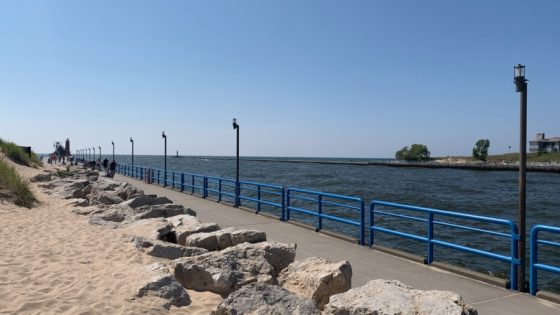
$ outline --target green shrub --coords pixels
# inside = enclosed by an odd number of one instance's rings
[[[0,139],[0,148],[8,158],[18,164],[33,167],[41,166],[42,162],[39,159],[36,154],[32,152],[31,156],[20,147],[13,143]]]
[[[16,204],[24,207],[31,208],[37,201],[35,197],[29,188],[29,183],[20,177],[14,168],[6,163],[3,158],[0,158],[0,197],[6,197],[11,200]],[[7,191],[7,195],[3,193]]]

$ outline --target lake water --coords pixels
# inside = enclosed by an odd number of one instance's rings
[[[249,161],[240,159],[240,179],[264,183],[281,185],[364,198],[367,207],[372,199],[506,219],[517,222],[518,184],[518,172],[493,172],[445,169],[403,168],[371,166]],[[527,224],[529,228],[536,224],[560,226],[560,192],[560,174],[527,173]],[[168,157],[167,162],[169,170],[235,179],[235,158],[193,157]],[[509,274],[509,264],[498,261],[435,246],[434,261],[441,261],[506,278]],[[435,230],[436,237],[480,249],[509,255],[509,244],[507,239],[439,226]],[[375,232],[375,244],[404,250],[424,256],[426,246],[421,243]],[[375,223],[391,228],[425,236],[425,224],[387,218]],[[554,274],[540,271],[539,276],[539,288],[560,292],[560,277]],[[560,266],[560,252],[558,248],[540,246],[540,261]],[[163,156],[135,156],[135,165],[157,168],[163,168]],[[348,226],[325,221],[325,228],[356,236],[356,230]],[[116,156],[118,163],[130,164],[130,156]],[[491,226],[472,222],[458,221],[483,228]],[[298,216],[312,225],[313,220],[304,216]],[[552,236],[548,239],[559,241],[558,237]],[[358,162],[365,159],[351,159]]]

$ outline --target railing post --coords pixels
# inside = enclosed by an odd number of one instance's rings
[[[287,189],[286,195],[286,204],[285,208],[286,212],[286,216],[285,217],[286,221],[290,220],[290,189]]]
[[[144,170],[145,170],[142,166],[140,169],[140,180],[144,180]]]
[[[208,194],[208,179],[209,178],[205,177],[203,179],[203,198],[207,198]]]
[[[157,173],[157,182],[159,186],[160,184],[160,171],[158,168]]]
[[[195,176],[191,174],[191,194],[194,195],[195,189],[194,187],[195,183]]]
[[[370,202],[369,213],[369,224],[368,229],[369,237],[368,242],[370,247],[372,247],[374,243],[374,229],[372,228],[374,225],[374,212],[375,202],[373,199],[371,203]]]
[[[537,269],[533,266],[538,263],[538,243],[537,241],[539,228],[536,226],[531,229],[530,238],[530,295],[536,295],[537,289],[537,278],[538,274]]]
[[[286,219],[286,205],[285,201],[286,191],[285,186],[282,186],[281,197],[282,198],[281,203],[282,207],[281,208],[281,216],[280,220],[283,221],[287,220]]]
[[[222,181],[221,177],[218,181],[218,202],[221,202],[222,200]]]
[[[318,205],[318,221],[317,225],[316,232],[320,231],[322,228],[322,195],[318,195],[318,201],[317,199]]]
[[[519,240],[518,229],[516,225],[512,223],[511,230],[511,251],[512,261],[510,267],[511,268],[510,273],[510,289],[516,290],[518,286],[517,280],[518,282],[518,266],[519,262],[518,243]]]
[[[184,190],[184,173],[181,173],[180,182],[180,191],[183,192]]]
[[[172,172],[172,189],[175,189],[175,172]]]
[[[256,213],[259,213],[261,210],[261,186],[259,185],[257,185],[257,201],[258,199],[257,205],[257,209]]]
[[[365,245],[365,209],[364,202],[362,198],[360,198],[360,245]]]
[[[429,211],[428,216],[428,237],[427,260],[426,264],[431,264],[433,261],[433,245],[432,241],[433,237],[433,213]]]

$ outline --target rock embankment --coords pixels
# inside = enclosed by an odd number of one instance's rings
[[[152,279],[138,289],[135,298],[154,295],[162,299],[164,308],[188,306],[192,301],[186,290],[208,291],[221,295],[224,299],[212,314],[226,314],[476,314],[476,310],[468,306],[458,294],[446,291],[423,291],[414,289],[394,280],[374,280],[361,287],[351,289],[352,269],[348,261],[332,262],[320,257],[313,257],[295,262],[296,244],[287,244],[269,241],[264,232],[256,230],[238,230],[231,228],[221,229],[216,223],[204,223],[196,218],[196,211],[173,203],[168,198],[149,195],[129,184],[102,177],[98,173],[76,170],[73,177],[58,178],[51,176],[42,176],[35,179],[47,194],[66,199],[75,199],[73,213],[87,217],[89,223],[113,229],[121,229],[129,235],[132,245],[139,251],[162,260],[158,264],[147,266],[146,271]]]

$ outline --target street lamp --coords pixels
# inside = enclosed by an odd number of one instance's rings
[[[233,118],[233,129],[236,130],[236,176],[235,197],[235,207],[239,207],[240,203],[240,193],[239,172],[239,131],[240,127],[236,120],[236,118]]]
[[[87,148],[88,154],[88,161],[91,161],[91,149],[89,148]]]
[[[98,146],[99,150],[99,158],[102,159],[102,150],[100,146]]]
[[[518,276],[518,289],[521,293],[526,291],[525,276],[525,271],[526,261],[525,257],[526,237],[526,142],[527,120],[527,81],[525,77],[525,66],[519,64],[514,67],[514,82],[516,86],[516,92],[520,93],[520,149],[519,172],[519,195],[518,218],[519,230],[518,253],[520,260],[519,259]]]
[[[167,186],[167,137],[164,131],[162,131],[162,138],[164,138],[164,182],[163,187]]]
[[[96,160],[96,156],[95,147],[91,147],[93,148],[93,158],[94,164]]]
[[[114,154],[115,146],[114,141],[112,141],[112,161],[116,160],[115,159],[115,152]]]
[[[132,145],[132,148],[131,163],[132,168],[134,165],[134,139],[133,141],[132,137],[130,137],[130,141]]]

